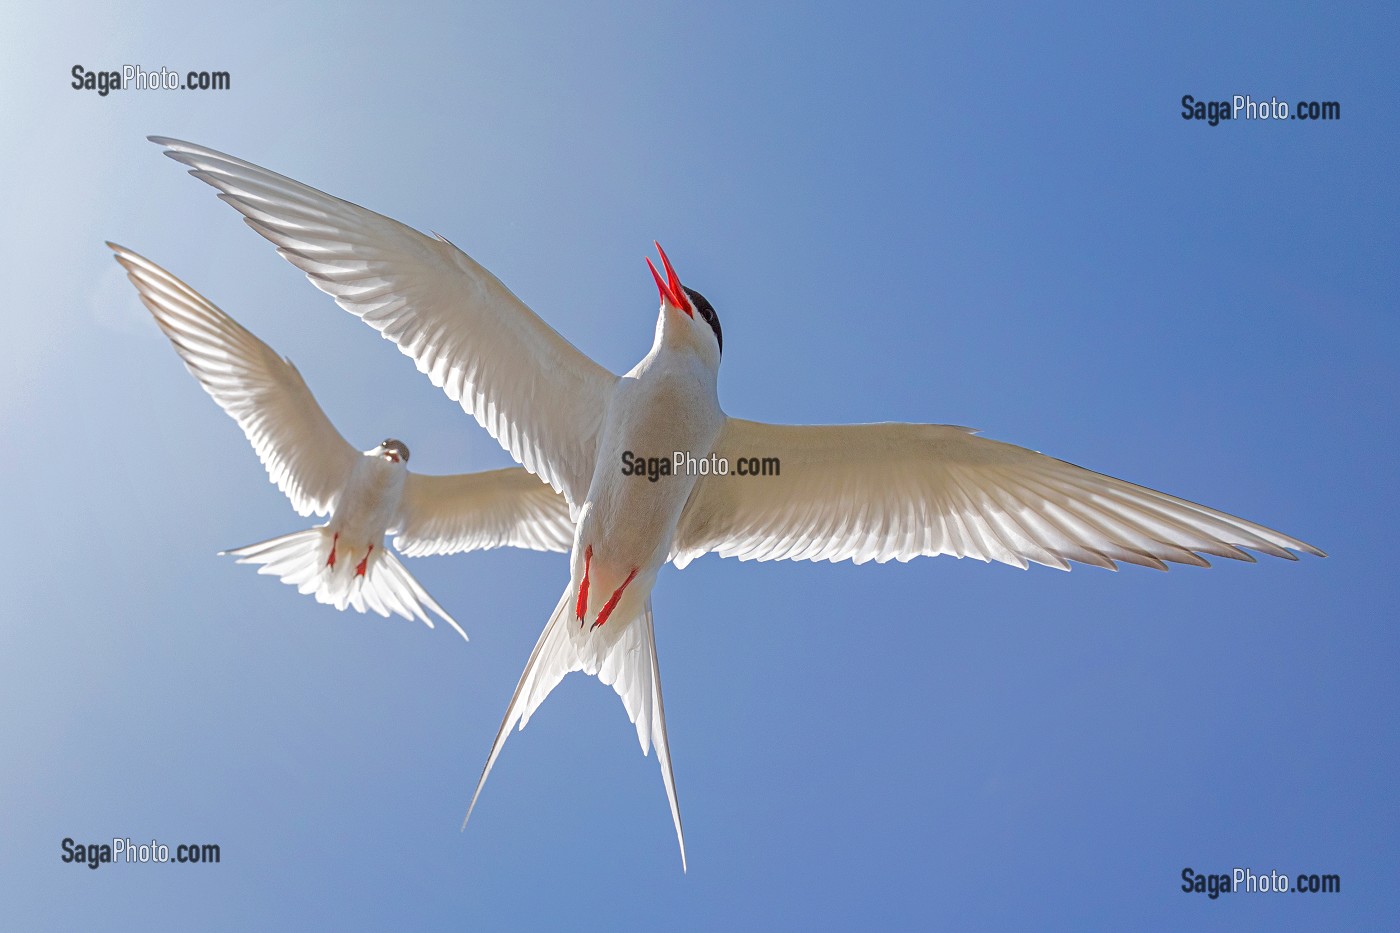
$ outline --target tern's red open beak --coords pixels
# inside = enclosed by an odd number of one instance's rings
[[[693,318],[694,314],[687,295],[682,288],[679,278],[675,272],[659,242],[654,242],[667,274],[665,283],[648,257],[647,264],[655,280],[663,303],[669,302],[670,304]]]

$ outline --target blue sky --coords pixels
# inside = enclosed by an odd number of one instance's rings
[[[754,10],[750,4],[455,4],[392,12],[353,6],[335,17],[249,2],[218,13],[140,2],[13,14],[18,47],[0,63],[9,335],[0,381],[0,423],[12,444],[0,501],[8,530],[0,624],[0,913],[14,929],[69,929],[101,922],[162,928],[854,928],[1376,928],[1397,920],[1396,575],[1384,561],[1394,519],[1398,231],[1393,5],[1020,9],[963,4]],[[719,311],[727,340],[719,396],[731,415],[793,423],[904,420],[954,423],[1263,522],[1327,550],[1330,558],[1171,571],[1019,570],[945,558],[882,566],[749,564],[709,557],[657,581],[657,640],[691,867],[682,875],[661,783],[611,689],[571,676],[506,748],[466,833],[457,828],[512,687],[568,573],[562,556],[511,552],[412,561],[411,569],[473,636],[331,611],[215,552],[302,527],[240,435],[182,368],[101,243],[111,238],[169,267],[296,363],[338,427],[358,447],[401,436],[427,473],[495,468],[507,455],[388,344],[334,305],[144,136],[179,136],[249,159],[453,240],[493,271],[582,351],[623,372],[650,346],[656,293],[642,260],[654,238]],[[220,843],[219,866],[65,866],[63,839]],[[1189,896],[1179,889],[1184,869],[1339,873],[1342,895]],[[1180,98],[1339,100],[1339,123],[1185,122]],[[77,92],[71,67],[229,70],[229,92]]]

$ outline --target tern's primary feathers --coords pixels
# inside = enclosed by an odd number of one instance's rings
[[[566,551],[574,533],[565,500],[521,467],[445,477],[409,473],[407,446],[391,439],[362,454],[345,441],[322,411],[295,367],[197,292],[158,265],[125,248],[109,243],[151,313],[196,379],[242,429],[273,479],[300,515],[332,516],[326,524],[232,551],[234,555],[333,606],[417,618],[432,626],[429,609],[467,636],[384,545],[385,532],[396,532],[395,547],[407,556],[449,553],[504,546]]]
[[[952,426],[909,424],[782,426],[728,418],[719,408],[715,386],[722,342],[718,321],[707,300],[683,286],[662,253],[666,279],[655,273],[662,303],[652,351],[620,379],[585,357],[468,256],[447,242],[244,161],[187,142],[151,138],[212,187],[317,286],[392,341],[522,463],[567,496],[577,522],[569,584],[528,664],[481,777],[483,783],[511,725],[524,722],[566,671],[584,670],[615,686],[635,724],[644,752],[650,738],[657,746],[678,836],[681,825],[670,769],[651,626],[650,589],[662,562],[683,565],[707,551],[743,559],[888,560],[940,554],[1068,569],[1071,560],[1114,569],[1118,560],[1166,570],[1167,562],[1205,565],[1200,553],[1252,561],[1243,548],[1294,560],[1289,549],[1321,555],[1318,549],[1261,525]],[[703,457],[777,459],[779,476],[674,475],[654,484],[623,476],[621,455],[668,456],[677,451]]]

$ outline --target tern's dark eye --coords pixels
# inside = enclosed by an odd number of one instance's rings
[[[394,455],[398,457],[406,464],[409,459],[409,450],[403,442],[392,438],[384,440],[379,447],[383,450],[385,454]]]
[[[688,287],[681,286],[689,297],[694,307],[714,332],[718,346],[722,354],[723,344],[722,329],[716,312],[711,304],[703,295]]]

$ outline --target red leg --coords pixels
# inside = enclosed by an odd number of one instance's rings
[[[585,551],[585,574],[579,588],[576,609],[576,616],[581,626],[584,621],[587,608],[589,585],[589,571],[591,562],[592,548],[588,545]]]
[[[626,588],[636,576],[638,569],[634,567],[624,582],[613,594],[600,612],[592,628],[596,628],[605,624],[607,620],[622,596]]]
[[[356,576],[364,576],[369,558],[374,549],[374,545],[371,544],[369,547],[365,557],[359,563],[356,568]]]
[[[325,566],[327,566],[333,569],[336,562],[336,550],[338,542],[338,533],[335,533],[333,537],[333,544]]]

